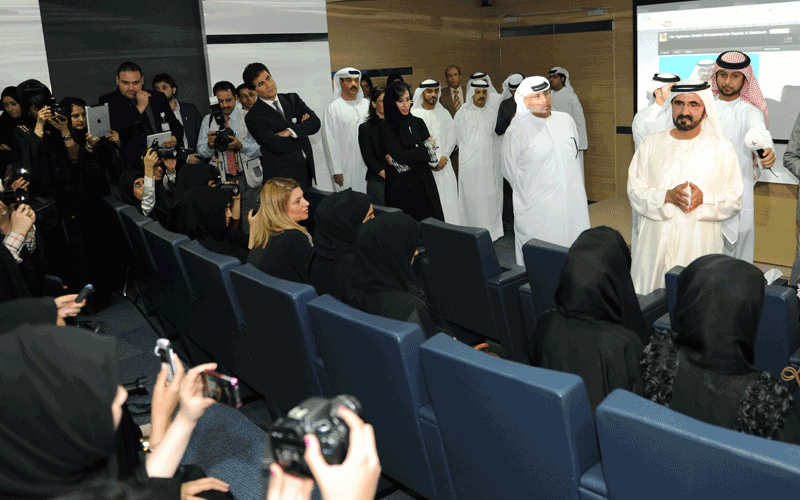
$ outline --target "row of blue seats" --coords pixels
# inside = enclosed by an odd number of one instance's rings
[[[677,495],[700,498],[723,491],[736,499],[757,485],[762,493],[785,493],[800,480],[800,461],[793,446],[771,442],[697,422],[623,391],[614,392],[598,409],[596,426],[582,379],[574,375],[546,370],[488,356],[441,333],[426,341],[418,326],[366,314],[327,296],[317,297],[312,286],[281,281],[235,259],[211,253],[184,236],[168,232],[157,223],[120,204],[110,201],[124,225],[134,252],[149,269],[142,269],[142,278],[155,303],[170,320],[194,357],[211,356],[268,400],[275,412],[284,412],[310,395],[353,394],[364,403],[367,419],[374,427],[384,473],[430,499],[462,499],[534,497],[551,498],[673,498]]]

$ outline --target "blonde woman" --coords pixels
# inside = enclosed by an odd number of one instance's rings
[[[308,231],[298,223],[307,219],[309,202],[304,199],[302,189],[296,181],[286,178],[273,178],[264,183],[260,195],[260,206],[256,214],[251,210],[248,216],[251,228],[249,246],[251,250],[247,262],[273,277],[301,283],[309,283],[308,268],[312,253],[312,242]]]

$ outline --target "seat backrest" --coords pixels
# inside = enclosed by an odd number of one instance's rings
[[[155,265],[158,270],[157,279],[162,291],[163,298],[169,309],[183,311],[189,309],[193,296],[184,264],[179,251],[180,246],[190,240],[184,235],[168,231],[161,226],[158,221],[143,227],[143,233]]]
[[[634,498],[662,499],[757,498],[788,498],[795,495],[800,485],[800,456],[797,446],[748,435],[699,421],[618,388],[596,409],[597,427],[609,495],[611,499]]]
[[[759,325],[754,348],[756,367],[780,377],[782,369],[788,365],[788,360],[791,355],[800,345],[800,336],[798,320],[798,301],[797,292],[791,288],[771,285],[767,285],[766,289],[764,306]]]
[[[498,260],[488,230],[481,228],[473,228],[453,225],[433,218],[428,218],[421,223],[421,232],[429,264],[428,285],[445,319],[457,325],[481,334],[497,337],[496,328],[486,282],[487,278],[500,274],[502,270]]]
[[[104,198],[105,205],[107,206],[112,214],[113,228],[111,229],[114,239],[120,241],[123,247],[124,256],[127,265],[136,264],[138,267],[138,261],[136,261],[133,255],[133,247],[122,220],[121,212],[131,206],[120,201],[115,196],[109,195]]]
[[[318,296],[312,286],[283,280],[267,275],[250,264],[231,270],[230,276],[245,322],[245,329],[251,348],[259,354],[259,362],[264,378],[275,381],[270,391],[270,397],[285,413],[307,398],[314,396],[332,396],[324,392],[313,366],[317,355],[306,312],[307,303]]]
[[[143,227],[153,222],[154,220],[138,213],[134,207],[129,206],[119,212],[122,223],[131,244],[135,259],[137,260],[143,273],[143,278],[148,288],[148,294],[157,296],[156,290],[152,285],[157,272],[157,268],[155,264],[150,250],[144,237],[143,231]]]
[[[264,393],[266,382],[259,377],[252,360],[254,354],[242,329],[243,319],[236,295],[230,280],[230,271],[242,264],[237,258],[214,253],[205,248],[198,242],[193,240],[182,244],[179,248],[193,292],[193,297],[197,302],[197,325],[192,340],[216,361],[222,364],[258,392]]]
[[[544,498],[579,499],[579,479],[599,458],[593,418],[584,382],[579,376],[534,367],[486,355],[440,332],[420,346],[420,357],[429,391],[442,433],[451,476],[457,499],[494,498]]]
[[[424,336],[419,326],[368,314],[348,306],[329,295],[324,295],[308,303],[309,320],[319,353],[324,362],[332,390],[336,394],[352,394],[361,401],[368,423],[372,424],[375,430],[377,447],[384,473],[428,498],[438,498],[418,416],[421,408],[430,402],[418,356],[419,345],[424,341]]]
[[[377,215],[383,213],[402,213],[402,210],[398,208],[394,207],[390,207],[384,206],[373,205],[373,210],[376,216]]]
[[[677,302],[677,279],[680,273],[684,270],[684,266],[675,266],[665,274],[665,286],[667,294],[667,301],[671,325],[675,323],[674,313]]]
[[[536,239],[532,239],[522,245],[522,251],[528,278],[531,288],[531,293],[537,322],[547,310],[556,309],[555,295],[563,262],[569,248]],[[525,326],[532,332],[532,326]]]

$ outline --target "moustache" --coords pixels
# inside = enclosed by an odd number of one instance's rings
[[[677,118],[678,120],[685,119],[692,121],[692,116],[688,115],[678,115]]]

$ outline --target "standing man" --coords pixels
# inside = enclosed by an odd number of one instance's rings
[[[366,174],[367,168],[362,157],[358,141],[358,125],[366,120],[370,104],[368,99],[364,99],[360,84],[361,72],[354,68],[345,68],[338,71],[333,77],[334,91],[332,101],[323,113],[322,124],[322,138],[329,171],[333,179],[334,188],[337,192],[349,188],[362,193],[366,193]]]
[[[263,179],[267,180],[277,177],[291,178],[298,182],[302,189],[306,189],[315,177],[314,160],[309,136],[318,132],[321,124],[314,111],[310,109],[296,93],[278,94],[276,82],[264,64],[260,63],[251,63],[244,69],[243,78],[246,85],[257,94],[258,98],[251,109],[245,116],[245,122],[250,133],[260,146]]]
[[[577,129],[574,121],[568,114],[552,110],[552,101],[549,81],[540,75],[523,79],[515,93],[516,113],[504,136],[503,151],[504,170],[513,190],[515,249],[517,264],[524,265],[522,245],[533,238],[564,246],[569,247],[582,232],[590,227],[587,199],[584,186],[579,175],[580,165],[578,160]]]
[[[436,149],[439,160],[431,164],[444,215],[445,222],[457,225],[461,225],[460,208],[458,194],[458,182],[449,157],[455,146],[455,132],[452,118],[444,107],[439,103],[440,91],[440,84],[435,80],[429,79],[422,82],[415,92],[411,113],[424,121],[436,144]]]
[[[235,86],[229,81],[219,81],[213,87],[213,92],[218,101],[227,128],[231,129],[234,133],[226,147],[216,147],[215,143],[220,126],[211,113],[202,119],[200,135],[203,139],[198,145],[198,154],[203,158],[209,160],[219,173],[222,182],[237,182],[240,188],[242,211],[245,215],[256,206],[257,198],[263,183],[263,172],[259,159],[261,155],[259,145],[248,132],[244,117],[247,112],[236,109]],[[249,233],[249,225],[248,216],[242,217],[243,230]]]
[[[173,112],[164,94],[157,92],[151,93],[143,89],[143,74],[141,68],[133,62],[126,62],[118,66],[116,80],[117,90],[99,97],[100,104],[108,103],[111,129],[118,132],[120,140],[120,162],[124,171],[140,164],[141,158],[147,146],[146,139],[148,135],[169,131],[172,136],[160,146],[171,147],[178,145],[177,137],[183,137],[183,126]]]
[[[787,148],[783,156],[783,165],[796,177],[800,178],[800,116],[799,114],[791,133]],[[800,233],[799,235],[795,261],[793,265],[790,280],[790,286],[796,286],[800,277]],[[800,222],[800,200],[799,198],[796,218]]]
[[[458,180],[461,211],[461,223],[466,226],[484,228],[489,231],[493,242],[503,236],[502,213],[502,178],[495,162],[493,147],[494,130],[497,112],[487,104],[489,84],[481,80],[473,80],[468,87],[466,102],[457,113],[454,122],[457,142],[460,146],[460,174]]]
[[[240,84],[236,89],[236,96],[238,100],[241,105],[242,110],[246,112],[250,110],[256,101],[257,95],[254,91],[248,88],[246,84]]]
[[[487,105],[488,105],[497,112],[499,108],[502,99],[499,93],[497,92],[492,83],[491,78],[487,73],[481,72],[476,72],[471,75],[467,85],[468,89],[472,82],[479,81],[487,82],[488,86]]]
[[[501,102],[498,113],[495,129],[496,136],[495,145],[498,150],[498,164],[502,173],[504,172],[502,156],[502,149],[503,137],[511,122],[516,112],[516,104],[514,97],[516,90],[525,77],[520,73],[512,73],[503,83],[503,92],[501,96]],[[513,192],[508,180],[503,177],[503,203],[502,218],[505,230],[510,230],[513,228],[514,221],[513,208]]]
[[[747,55],[737,51],[728,51],[719,55],[713,68],[713,77],[711,81],[711,89],[715,96],[715,106],[719,115],[724,138],[732,144],[735,150],[744,186],[741,212],[723,223],[724,254],[752,263],[754,259],[755,230],[754,223],[754,189],[760,170],[756,156],[746,145],[745,136],[749,130],[754,129],[763,137],[765,157],[760,162],[766,168],[771,168],[775,162],[775,157],[771,135],[768,131],[768,109]]]
[[[177,101],[177,96],[178,88],[173,78],[165,73],[156,75],[153,79],[153,88],[166,96],[168,102],[176,117],[181,123],[184,129],[184,133],[182,138],[178,138],[178,145],[184,148],[195,150],[197,149],[199,131],[202,120],[198,110],[194,104],[187,102],[181,102]],[[191,154],[187,160],[188,163],[196,163],[200,160],[198,154]]]
[[[567,70],[561,67],[554,67],[549,71],[548,78],[553,92],[552,97],[552,104],[553,110],[567,113],[574,119],[578,132],[578,138],[579,156],[581,167],[581,175],[585,180],[584,169],[584,152],[588,147],[588,143],[585,118],[582,106],[578,97],[574,91],[569,80],[569,74]]]
[[[664,274],[675,265],[686,266],[700,256],[723,252],[722,221],[735,216],[741,209],[743,185],[734,148],[723,136],[710,85],[700,80],[684,80],[674,86],[662,113],[672,113],[673,128],[646,137],[635,154],[629,167],[627,191],[631,205],[642,216],[632,264],[632,277],[637,293],[645,294],[664,286]]]
[[[450,113],[451,117],[455,117],[456,113],[464,103],[464,91],[460,81],[460,67],[451,64],[445,71],[445,75],[448,86],[441,95],[440,100],[443,107]]]

